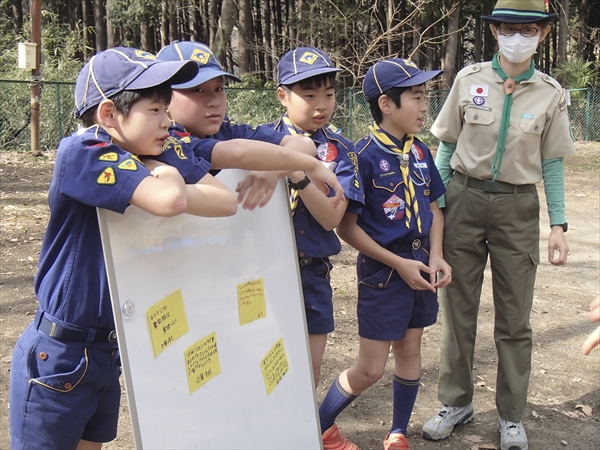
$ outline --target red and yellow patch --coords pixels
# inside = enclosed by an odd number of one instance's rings
[[[98,177],[96,182],[100,185],[112,185],[116,184],[116,176],[113,168],[111,167],[106,167],[101,173]]]
[[[119,157],[118,157],[117,153],[113,152],[109,152],[102,155],[97,159],[100,161],[105,161],[114,162],[118,161]]]

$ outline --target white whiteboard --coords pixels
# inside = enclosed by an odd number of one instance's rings
[[[136,448],[149,449],[320,449],[322,445],[304,314],[294,236],[284,182],[280,181],[269,205],[251,212],[240,209],[235,216],[227,218],[202,218],[185,214],[171,218],[158,218],[130,205],[123,215],[104,210],[98,212]],[[158,302],[179,289],[182,297],[189,330],[155,357],[147,313]],[[192,344],[215,332],[221,372],[192,393],[189,386],[184,353]],[[259,279],[263,280],[267,316],[240,326],[237,285]],[[289,363],[287,372],[268,396],[260,362],[281,337]],[[218,178],[233,190],[246,171],[227,170],[219,173]]]

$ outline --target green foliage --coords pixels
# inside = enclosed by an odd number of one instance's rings
[[[585,61],[579,57],[575,57],[562,62],[552,71],[552,75],[565,86],[571,89],[590,87],[596,85],[600,81],[594,67],[594,63],[590,61]]]
[[[227,110],[230,117],[240,123],[249,124],[255,126],[274,121],[285,111],[279,102],[272,82],[265,86],[263,81],[258,77],[250,75],[242,75],[242,83],[236,83],[227,89],[228,102],[228,106]]]

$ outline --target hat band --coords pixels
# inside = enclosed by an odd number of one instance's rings
[[[536,11],[528,11],[509,9],[496,9],[492,12],[491,17],[498,16],[526,17],[528,20],[532,17],[536,17],[542,19],[546,18],[550,15],[548,13]]]

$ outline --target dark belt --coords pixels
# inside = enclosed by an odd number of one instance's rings
[[[396,254],[400,253],[404,253],[408,252],[415,251],[422,247],[428,247],[429,241],[427,237],[422,237],[414,240],[398,244],[393,244],[388,246],[387,249]]]
[[[79,329],[69,328],[53,321],[54,319],[39,309],[36,314],[35,324],[37,329],[58,340],[83,343],[87,342],[90,335],[95,332],[93,340],[91,342],[95,343],[110,342],[115,342],[117,338],[116,330],[90,329],[81,328]]]
[[[536,191],[536,184],[515,185],[494,180],[481,180],[470,177],[459,172],[454,172],[453,177],[459,181],[459,182],[464,184],[466,179],[466,186],[477,189],[482,190],[487,193],[532,193]]]

